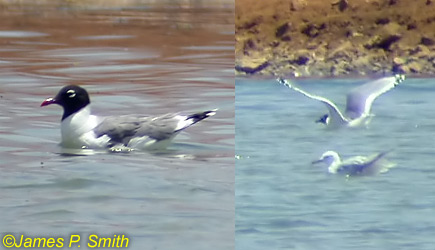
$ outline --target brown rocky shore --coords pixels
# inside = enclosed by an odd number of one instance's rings
[[[253,0],[236,0],[235,61],[236,75],[249,75],[316,76],[371,75],[379,75],[395,73],[404,73],[410,75],[435,75],[435,1],[431,0],[269,0],[265,1]]]

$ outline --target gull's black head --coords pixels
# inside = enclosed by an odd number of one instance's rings
[[[316,123],[322,123],[326,125],[327,124],[329,119],[329,115],[327,114],[323,115],[319,120],[316,120]]]
[[[64,111],[62,118],[62,120],[75,113],[85,107],[90,103],[89,95],[85,89],[75,85],[69,85],[62,88],[54,98],[49,98],[44,101],[40,106],[46,106],[52,104],[57,104],[63,107]]]

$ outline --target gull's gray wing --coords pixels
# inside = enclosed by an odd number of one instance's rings
[[[338,170],[337,172],[341,174],[350,175],[350,176],[355,175],[361,175],[364,170],[367,166],[365,164],[361,163],[357,163],[353,164],[350,164],[341,166]]]
[[[382,162],[382,160],[386,154],[391,151],[385,151],[387,152],[382,152],[373,156],[369,157],[363,157],[355,158],[355,161],[350,160],[343,164],[338,171],[339,172],[348,175],[374,175],[378,173],[386,172],[390,168],[395,165],[386,161]]]
[[[369,115],[372,104],[375,99],[379,96],[391,89],[404,80],[404,75],[398,75],[393,77],[387,77],[372,81],[357,87],[353,89],[349,92],[347,96],[346,115],[353,119],[360,117],[364,115]]]
[[[331,101],[323,97],[314,95],[307,92],[301,89],[294,84],[284,79],[278,77],[277,81],[282,84],[312,99],[317,100],[325,104],[329,112],[330,118],[330,119],[334,121],[338,121],[342,123],[347,121],[347,120],[342,114],[336,105]]]
[[[185,128],[178,129],[178,127],[181,121],[187,117],[176,114],[167,114],[158,117],[143,119],[141,125],[137,131],[136,136],[148,136],[154,139],[159,140],[163,140],[168,139],[176,133]]]
[[[366,165],[369,160],[366,156],[357,156],[349,158],[343,161],[340,167],[337,171],[338,172],[342,174],[350,175],[354,175],[361,174],[365,167],[367,167]]]
[[[105,135],[109,137],[111,145],[121,143],[125,145],[134,137],[148,137],[157,141],[169,139],[182,130],[204,119],[216,114],[217,109],[187,115],[173,114],[167,114],[156,117],[144,117],[128,116],[108,117],[104,118],[94,130],[97,137],[100,137]]]
[[[371,175],[379,173],[383,173],[388,171],[388,169],[393,167],[397,164],[389,162],[385,158],[384,160],[385,155],[391,152],[393,150],[388,150],[390,151],[385,151],[377,154],[371,157],[368,162],[367,161],[366,168],[362,171],[364,171],[364,174]]]
[[[129,116],[107,117],[102,120],[102,121],[94,130],[97,137],[103,136],[105,135],[111,138],[111,143],[114,144],[121,143],[127,145],[131,138],[134,137],[147,136],[158,141],[170,138],[175,133],[179,120],[176,114],[168,114],[157,117],[141,117]]]

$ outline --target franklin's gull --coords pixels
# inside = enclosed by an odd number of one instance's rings
[[[167,114],[155,117],[149,117],[128,115],[115,117],[114,116],[104,117],[99,117],[91,114],[90,105],[90,99],[88,93],[84,88],[74,85],[69,85],[62,88],[54,98],[49,98],[42,102],[41,107],[53,104],[57,104],[63,107],[64,110],[61,122],[61,134],[62,140],[61,144],[64,148],[93,149],[99,148],[126,147],[134,149],[160,149],[165,148],[178,133],[188,127],[198,122],[215,114],[217,110],[213,110],[186,115],[176,114]]]

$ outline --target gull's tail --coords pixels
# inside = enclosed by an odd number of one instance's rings
[[[210,110],[202,112],[196,113],[186,116],[177,116],[178,119],[180,119],[175,130],[178,131],[180,131],[198,122],[211,116],[215,115],[218,109],[212,109],[214,110]]]
[[[218,109],[214,109],[212,110],[211,110],[203,112],[192,114],[187,117],[186,120],[191,120],[193,124],[211,116],[215,115]]]
[[[379,170],[376,170],[380,173],[384,173],[386,172],[391,168],[396,166],[396,164],[392,162],[391,162],[384,158],[386,154],[387,154],[394,150],[392,149],[379,153],[377,156],[375,156],[371,162],[371,164],[377,163],[376,164],[377,166],[375,167]]]
[[[387,154],[392,151],[390,150],[388,151],[382,152],[376,155],[376,157],[371,161],[374,162],[375,162],[381,159]]]

